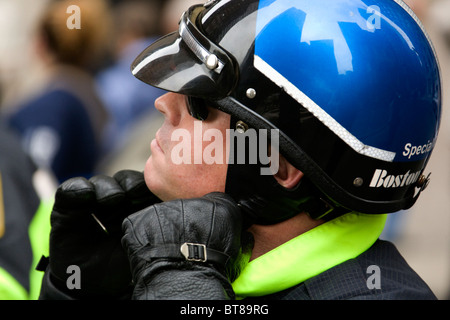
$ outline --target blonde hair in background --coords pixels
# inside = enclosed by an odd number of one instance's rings
[[[40,32],[46,42],[48,48],[58,62],[83,67],[93,64],[105,51],[108,47],[109,43],[109,35],[111,24],[111,13],[108,3],[104,0],[79,0],[75,2],[70,0],[52,1],[44,13],[40,25]],[[73,13],[69,10],[75,6],[78,9],[80,21],[79,28],[68,28],[68,21]]]

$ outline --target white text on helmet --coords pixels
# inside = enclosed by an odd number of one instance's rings
[[[423,154],[428,153],[433,150],[434,142],[435,141],[431,142],[430,139],[427,143],[427,144],[416,146],[412,146],[412,144],[411,143],[407,143],[404,148],[404,152],[402,154],[403,156],[408,157],[408,159],[415,155]]]
[[[378,188],[382,187],[387,188],[395,188],[407,186],[417,182],[420,175],[420,171],[411,173],[409,169],[405,174],[399,175],[388,175],[388,171],[381,169],[376,169],[369,187]]]

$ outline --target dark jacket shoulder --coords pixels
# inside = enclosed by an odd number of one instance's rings
[[[371,248],[357,257],[334,267],[294,287],[266,297],[271,299],[330,300],[357,299],[390,300],[425,300],[436,299],[436,297],[428,286],[408,264],[393,244],[379,239]]]

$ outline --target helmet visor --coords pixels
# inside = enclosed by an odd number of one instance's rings
[[[188,9],[181,18],[178,31],[167,35],[155,42],[147,48],[136,58],[131,67],[133,75],[147,84],[169,91],[213,100],[223,98],[230,93],[237,81],[237,70],[231,57],[221,48],[209,40],[199,29],[196,25],[197,16],[206,8],[202,5],[197,5]]]

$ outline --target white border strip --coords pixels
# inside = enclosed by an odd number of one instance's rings
[[[269,79],[282,89],[290,96],[302,105],[346,143],[353,149],[360,154],[384,161],[392,162],[396,156],[395,152],[388,151],[365,145],[354,136],[306,95],[258,56],[254,55],[254,66]]]
[[[421,29],[427,39],[435,57],[436,61],[440,61],[438,59],[437,53],[429,35],[425,28],[425,27],[418,17],[410,7],[402,0],[394,0],[394,2],[395,2],[405,10],[415,21]]]
[[[437,52],[433,43],[425,27],[421,21],[411,8],[402,0],[392,0],[395,2],[405,10],[415,21],[421,29],[425,36],[432,50],[438,67],[440,81],[441,85],[443,81],[442,79],[442,75],[441,68]]]

